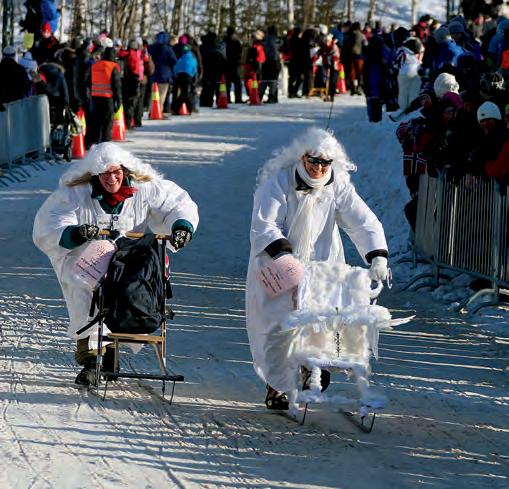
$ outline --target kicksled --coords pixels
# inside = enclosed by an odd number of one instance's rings
[[[269,344],[284,355],[288,402],[288,411],[275,411],[303,424],[309,414],[309,406],[316,404],[326,404],[342,414],[366,434],[372,431],[377,413],[386,408],[388,400],[384,394],[370,385],[371,358],[378,359],[378,341],[380,332],[409,322],[414,316],[395,320],[386,308],[375,303],[384,286],[380,283],[372,290],[368,270],[343,264],[331,264],[323,262],[311,262],[305,266],[303,279],[293,293],[294,309],[281,320],[281,330],[270,334]]]
[[[166,383],[171,382],[171,393],[168,403],[172,403],[176,382],[184,382],[184,376],[170,372],[167,363],[167,319],[173,319],[173,311],[166,308],[166,300],[172,297],[169,276],[169,262],[167,252],[168,235],[127,233],[114,240],[107,239],[115,233],[103,229],[100,234],[102,239],[93,241],[75,263],[75,275],[81,282],[93,290],[93,297],[89,323],[76,333],[81,334],[89,330],[97,346],[97,356],[95,382],[89,387],[91,392],[105,399],[109,383],[121,379],[129,379],[161,381],[162,392],[160,398],[165,399]],[[124,297],[127,291],[140,289],[137,284],[127,283],[120,290],[114,287],[122,282],[123,275],[128,279],[144,271],[151,262],[151,280],[142,280],[153,300],[153,305],[146,300],[137,307],[135,303],[126,320],[125,315],[119,314],[119,303],[112,301],[113,297]],[[128,361],[130,368],[120,368],[121,346],[128,346],[133,352],[137,352],[145,345],[153,348],[158,371],[136,371]],[[106,366],[103,358],[105,349],[110,351],[111,362]],[[104,382],[104,388],[101,396],[100,391],[102,379]],[[118,278],[116,284],[110,276]],[[148,315],[152,306],[152,315]],[[133,313],[140,313],[139,318]]]

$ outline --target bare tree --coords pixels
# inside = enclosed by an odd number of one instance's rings
[[[2,48],[13,43],[14,31],[13,33],[14,21],[14,0],[3,0],[2,4],[3,8],[2,17]]]
[[[148,37],[149,33],[149,29],[151,12],[151,7],[150,0],[142,0],[141,7],[140,32],[140,36],[144,38]]]
[[[377,2],[377,0],[369,0],[369,5],[367,17],[367,21],[370,23],[372,22],[376,14]],[[415,0],[411,0],[414,2],[415,2]]]
[[[179,33],[181,23],[182,5],[182,0],[174,0],[174,5],[172,18],[171,31],[172,33],[177,34]]]
[[[295,13],[294,0],[287,0],[288,17],[288,25],[293,28],[295,24]]]
[[[314,0],[303,0],[302,11],[302,20],[303,28],[307,28],[308,27],[312,24],[314,20],[314,16],[315,4]]]
[[[72,6],[72,15],[71,36],[74,37],[85,32],[85,27],[87,4],[86,0],[74,0]]]

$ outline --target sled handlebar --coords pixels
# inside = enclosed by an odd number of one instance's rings
[[[143,238],[144,237],[146,233],[129,232],[122,235],[128,238],[137,239]],[[162,234],[155,234],[155,238],[159,240],[163,240],[164,239],[168,240],[170,237],[170,235]],[[113,233],[112,232],[106,229],[102,229],[104,230],[100,230],[99,235],[102,236],[109,236]]]

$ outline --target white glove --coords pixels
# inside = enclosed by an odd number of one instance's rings
[[[377,256],[372,259],[371,265],[369,271],[369,275],[372,281],[382,281],[387,280],[388,274],[388,265],[387,267],[388,262],[387,258],[381,256]]]

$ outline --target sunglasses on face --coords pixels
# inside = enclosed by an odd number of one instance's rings
[[[333,160],[331,159],[324,159],[308,155],[306,155],[307,162],[314,165],[328,166],[331,165],[331,164]]]

